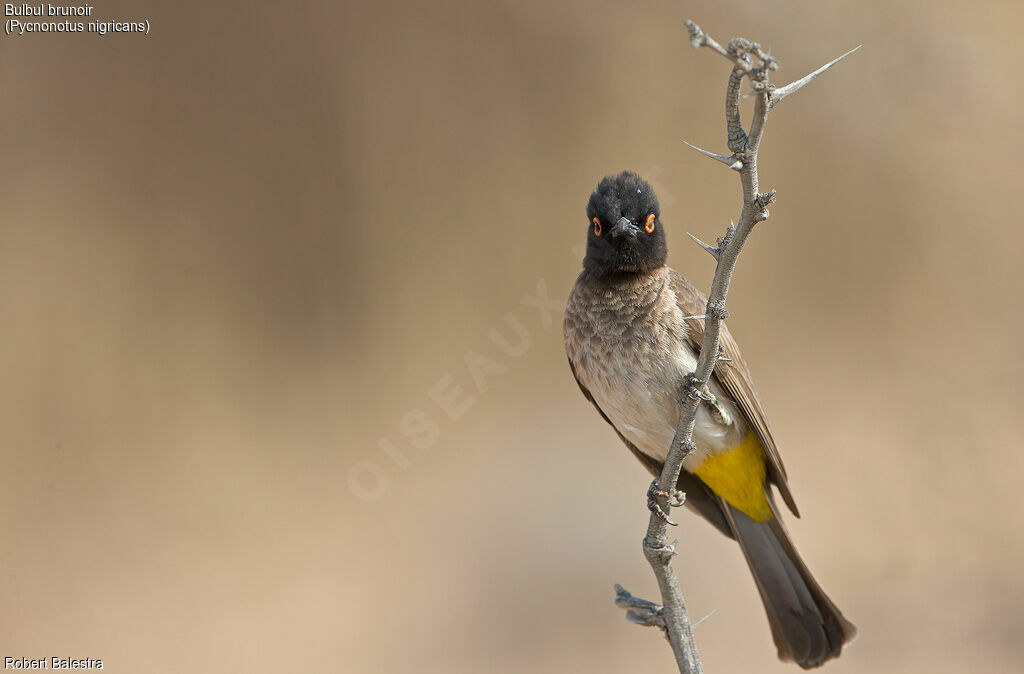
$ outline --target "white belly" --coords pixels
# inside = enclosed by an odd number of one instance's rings
[[[681,394],[681,385],[684,377],[696,368],[696,354],[683,343],[671,354],[652,353],[641,347],[642,354],[608,353],[597,359],[591,359],[585,354],[579,354],[579,362],[574,361],[578,376],[619,432],[645,454],[664,461],[674,436],[678,415],[677,399]],[[719,411],[707,404],[701,404],[697,413],[694,435],[697,451],[684,461],[684,468],[693,471],[711,454],[733,448],[746,436],[746,426],[736,407],[716,382],[712,381],[710,387],[719,404]],[[645,365],[642,369],[627,367],[625,363],[636,362],[638,354]]]

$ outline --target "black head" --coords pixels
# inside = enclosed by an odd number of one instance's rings
[[[602,179],[590,197],[587,207],[589,233],[583,268],[598,275],[631,274],[649,272],[664,265],[667,257],[667,248],[657,197],[649,184],[635,173],[625,171],[617,175],[608,176]]]

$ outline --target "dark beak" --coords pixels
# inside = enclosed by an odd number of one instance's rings
[[[636,238],[640,229],[626,218],[622,216],[610,231],[610,235],[613,239],[617,239],[621,236],[626,235],[632,238]]]

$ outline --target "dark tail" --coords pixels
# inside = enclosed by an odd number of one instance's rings
[[[781,521],[777,516],[767,522],[756,522],[743,513],[723,503],[732,529],[743,551],[762,598],[780,660],[793,661],[805,669],[813,668],[839,656],[843,645],[856,637],[856,627],[846,620],[820,587],[795,550]]]

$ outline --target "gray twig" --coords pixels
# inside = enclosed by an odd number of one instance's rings
[[[717,263],[705,314],[703,341],[695,372],[688,376],[680,399],[678,421],[674,437],[658,481],[658,490],[654,498],[664,512],[669,514],[672,505],[666,495],[674,494],[685,457],[696,448],[692,438],[698,406],[710,397],[706,386],[717,362],[724,359],[720,344],[722,324],[728,314],[725,303],[737,258],[755,225],[769,217],[769,207],[775,200],[775,190],[759,193],[757,164],[758,150],[769,112],[773,106],[808,83],[850,53],[846,54],[798,81],[776,90],[769,82],[769,72],[779,68],[778,62],[757,43],[741,38],[733,38],[724,48],[692,21],[686,21],[693,47],[706,46],[734,63],[727,85],[726,106],[727,145],[732,155],[719,155],[697,148],[702,153],[739,171],[742,189],[742,207],[738,224],[730,224],[716,249],[690,235],[717,259]],[[691,625],[671,560],[676,553],[676,541],[670,544],[667,539],[668,521],[652,512],[642,547],[657,579],[662,599],[661,605],[634,597],[617,585],[616,604],[627,608],[627,616],[631,621],[663,629],[671,645],[681,674],[702,674],[702,669]],[[739,108],[740,88],[744,77],[749,80],[755,97],[753,118],[748,133],[742,126]]]

